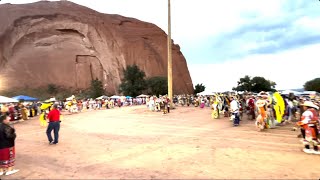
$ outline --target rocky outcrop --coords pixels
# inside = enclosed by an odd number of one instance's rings
[[[121,81],[123,70],[128,65],[136,64],[146,73],[147,77],[158,76],[167,76],[167,34],[154,24],[143,22],[138,20],[117,15],[103,14],[82,6],[66,1],[50,2],[42,1],[35,3],[20,5],[4,4],[0,6],[0,81],[1,89],[28,87],[42,87],[48,84],[55,84],[66,88],[79,89],[88,88],[92,79],[97,78],[102,81],[107,92],[117,94],[117,88]],[[193,87],[186,61],[178,45],[173,45],[173,69],[174,93],[193,93]]]

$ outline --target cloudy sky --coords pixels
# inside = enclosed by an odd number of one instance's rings
[[[229,90],[237,84],[237,80],[245,75],[256,76],[262,76],[276,82],[279,89],[301,88],[306,81],[320,76],[320,2],[316,0],[203,0],[171,0],[172,6],[172,35],[174,42],[180,45],[182,52],[186,57],[190,73],[194,84],[204,83],[209,91],[216,91]],[[167,0],[70,0],[76,3],[89,7],[103,13],[116,14],[132,17],[155,24],[167,32]],[[34,0],[2,0],[1,3],[24,3],[35,2]]]

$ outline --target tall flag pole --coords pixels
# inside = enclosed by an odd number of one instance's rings
[[[172,108],[173,102],[172,104],[173,99],[173,95],[172,78],[172,47],[171,30],[171,5],[170,0],[168,0],[168,95],[171,102],[170,105]]]

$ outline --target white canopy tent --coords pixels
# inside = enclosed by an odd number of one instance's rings
[[[71,101],[76,97],[73,95],[70,97],[66,98],[66,101]]]
[[[284,95],[290,95],[288,94],[293,93],[295,95],[301,95],[302,93],[297,91],[287,90],[283,91],[280,93]]]
[[[215,93],[210,91],[203,91],[205,92],[201,92],[196,95],[200,96],[213,95],[215,95]]]
[[[104,95],[102,96],[101,96],[95,99],[99,100],[106,99],[109,97]]]
[[[0,103],[9,103],[20,102],[18,100],[11,98],[3,96],[0,96]]]
[[[142,94],[136,97],[140,98],[146,98],[150,96]]]
[[[305,91],[300,94],[311,95],[315,95],[320,94],[318,92],[314,91]]]
[[[115,95],[114,95],[109,98],[114,99],[118,99],[122,97]]]

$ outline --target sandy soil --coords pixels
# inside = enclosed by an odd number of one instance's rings
[[[210,109],[202,109],[191,107],[179,107],[168,115],[146,111],[145,106],[135,107],[118,108],[109,110],[90,111],[72,115],[65,115],[61,127],[59,145],[49,145],[46,138],[45,129],[40,127],[37,119],[29,120],[15,125],[18,136],[16,143],[17,158],[16,167],[21,171],[14,175],[0,178],[7,179],[99,179],[126,179],[131,178],[142,179],[207,178],[250,179],[254,178],[293,179],[320,179],[320,155],[309,155],[302,152],[302,146],[297,137],[297,132],[290,131],[291,125],[285,126],[263,132],[257,132],[252,121],[243,120],[240,127],[233,127],[230,121],[225,118],[212,121],[210,114]]]

